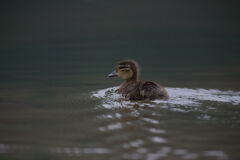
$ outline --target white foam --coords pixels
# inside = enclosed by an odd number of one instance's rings
[[[239,105],[240,103],[240,92],[228,91],[223,91],[215,89],[205,89],[197,88],[199,89],[179,88],[166,88],[170,96],[171,97],[167,100],[157,100],[153,101],[150,103],[143,102],[141,101],[137,102],[129,101],[126,100],[119,94],[116,91],[118,87],[110,87],[112,88],[108,88],[92,92],[92,98],[95,98],[103,100],[102,101],[100,105],[101,106],[108,109],[112,108],[127,107],[131,107],[135,105],[142,106],[154,107],[158,104],[170,104],[176,106],[186,106],[184,107],[191,106],[199,106],[203,103],[209,101],[221,103],[228,103],[234,105]],[[180,112],[183,111],[179,108],[172,108],[172,109]]]
[[[155,143],[166,143],[167,141],[167,140],[161,137],[154,136],[156,137],[151,137],[151,141]]]

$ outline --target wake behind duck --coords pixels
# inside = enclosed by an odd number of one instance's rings
[[[129,101],[125,99],[122,95],[117,92],[118,88],[119,87],[110,87],[112,88],[108,88],[92,92],[90,97],[98,99],[102,102],[98,105],[101,107],[108,108],[112,108],[131,107],[135,105],[142,106],[153,107],[159,105],[162,107],[172,106],[173,107],[181,106],[188,107],[194,107],[202,105],[202,104],[207,102],[218,103],[227,103],[235,106],[240,104],[240,92],[228,91],[223,91],[216,89],[205,89],[197,88],[199,89],[179,88],[166,88],[168,92],[171,96],[168,100],[156,100],[145,102],[147,101]]]

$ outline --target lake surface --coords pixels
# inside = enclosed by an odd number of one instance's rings
[[[134,0],[108,1],[86,0],[68,1],[64,0],[50,1],[22,1],[16,0],[6,1],[2,0],[0,7],[0,155],[0,160],[160,160],[240,160],[240,20],[240,13],[239,6],[232,1],[181,1],[177,0],[165,1]],[[113,79],[105,78],[109,73],[113,71],[115,63],[124,59],[134,59],[140,63],[142,79],[155,81],[165,86],[171,98],[166,101],[136,102],[127,101],[115,92],[121,80],[117,78]]]
[[[110,160],[134,159],[155,160],[159,159],[174,160],[188,159],[199,160],[240,160],[240,93],[239,50],[237,46],[238,38],[231,41],[236,43],[221,46],[222,41],[217,42],[217,46],[204,46],[185,47],[159,46],[155,45],[151,46],[152,42],[146,42],[146,47],[141,45],[144,41],[140,40],[141,47],[129,46],[120,41],[97,41],[100,46],[90,43],[81,45],[82,41],[72,41],[68,43],[46,44],[37,45],[32,44],[25,48],[21,47],[1,49],[0,60],[0,159],[58,159],[69,160],[73,159]],[[120,79],[109,79],[105,76],[112,71],[116,62],[126,58],[132,58],[140,62],[143,79],[156,81],[166,86],[171,98],[167,101],[139,102],[127,102],[114,92],[121,81]],[[132,45],[131,39],[125,39]],[[109,42],[113,47],[108,47]]]

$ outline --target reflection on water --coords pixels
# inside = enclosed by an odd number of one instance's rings
[[[70,156],[81,156],[83,154],[105,154],[110,153],[110,149],[102,148],[87,148],[69,147],[57,147],[53,148],[48,148],[48,152],[64,154],[66,154]],[[25,152],[28,151],[28,152],[34,149],[34,147],[30,146],[16,145],[0,144],[0,153],[13,153],[20,150]]]
[[[185,159],[195,159],[199,157],[199,156],[204,157],[214,157],[215,159],[222,160],[227,160],[228,156],[222,151],[217,150],[207,151],[203,152],[200,156],[196,153],[192,153],[184,149],[177,149],[173,150],[172,148],[168,147],[162,147],[154,153],[147,153],[148,149],[142,147],[140,147],[144,145],[144,141],[139,139],[125,144],[123,144],[122,147],[127,150],[128,148],[132,152],[130,148],[136,148],[136,152],[134,153],[125,153],[118,159],[142,159],[145,157],[144,159],[149,160],[155,160],[169,156],[171,154],[177,157]],[[102,154],[106,155],[108,154],[112,154],[112,150],[105,148],[88,148],[68,147],[57,147],[53,148],[48,148],[47,152],[53,153],[55,154],[59,154],[63,156],[69,156],[69,158],[74,157],[81,157],[85,154],[97,154],[101,155]],[[14,145],[0,144],[0,153],[3,154],[7,154],[19,152],[20,149],[21,151],[22,152],[30,152],[34,149],[32,147],[28,146]],[[156,143],[162,143],[162,142],[161,138],[157,137],[153,137],[153,138]]]

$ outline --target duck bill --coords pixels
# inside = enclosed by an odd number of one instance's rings
[[[107,78],[116,77],[118,76],[115,70],[107,76],[109,77]]]

